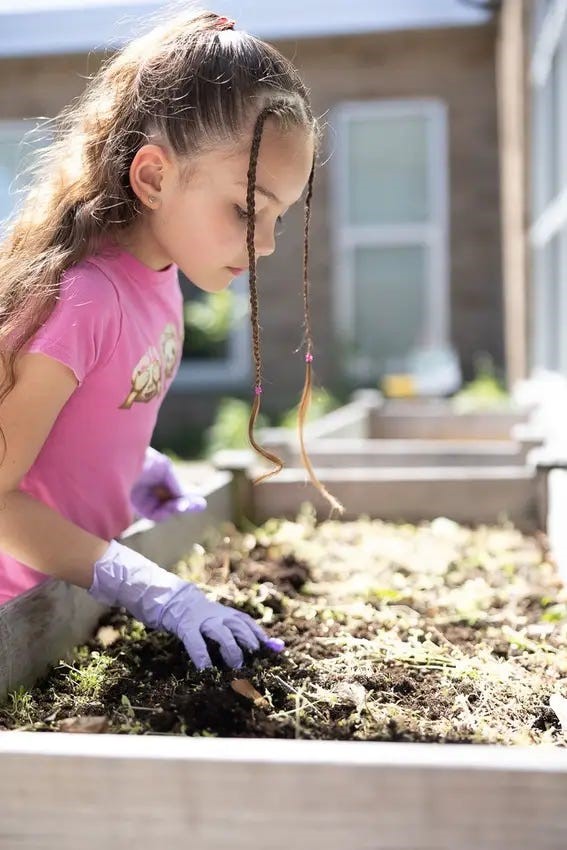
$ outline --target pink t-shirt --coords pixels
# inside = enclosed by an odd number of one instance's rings
[[[72,268],[62,276],[60,296],[53,313],[26,346],[29,352],[41,352],[71,367],[79,383],[60,413],[35,462],[21,482],[21,489],[48,505],[85,530],[109,540],[121,534],[134,520],[129,494],[142,468],[146,448],[150,443],[161,402],[179,366],[183,341],[183,301],[176,264],[155,272],[125,250],[109,245]],[[0,551],[0,605],[49,578]]]

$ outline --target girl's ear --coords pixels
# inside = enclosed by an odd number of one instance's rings
[[[145,144],[136,153],[129,169],[130,184],[137,197],[147,206],[154,208],[159,205],[160,195],[162,190],[164,174],[171,164],[163,147],[153,144]]]

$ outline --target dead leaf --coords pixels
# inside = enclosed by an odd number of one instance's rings
[[[259,707],[264,708],[269,708],[270,706],[268,700],[259,693],[248,679],[235,679],[230,682],[230,684],[233,690],[253,702]]]
[[[77,716],[63,719],[58,722],[58,729],[63,732],[80,733],[101,733],[107,731],[109,723],[107,716]]]

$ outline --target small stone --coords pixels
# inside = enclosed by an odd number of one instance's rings
[[[120,632],[111,626],[101,626],[96,635],[96,639],[101,643],[104,648],[106,648],[112,645],[121,637]]]

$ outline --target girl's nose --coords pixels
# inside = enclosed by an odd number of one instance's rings
[[[275,237],[274,232],[267,229],[260,231],[256,231],[255,245],[255,249],[257,256],[268,256],[274,253],[275,247]]]

